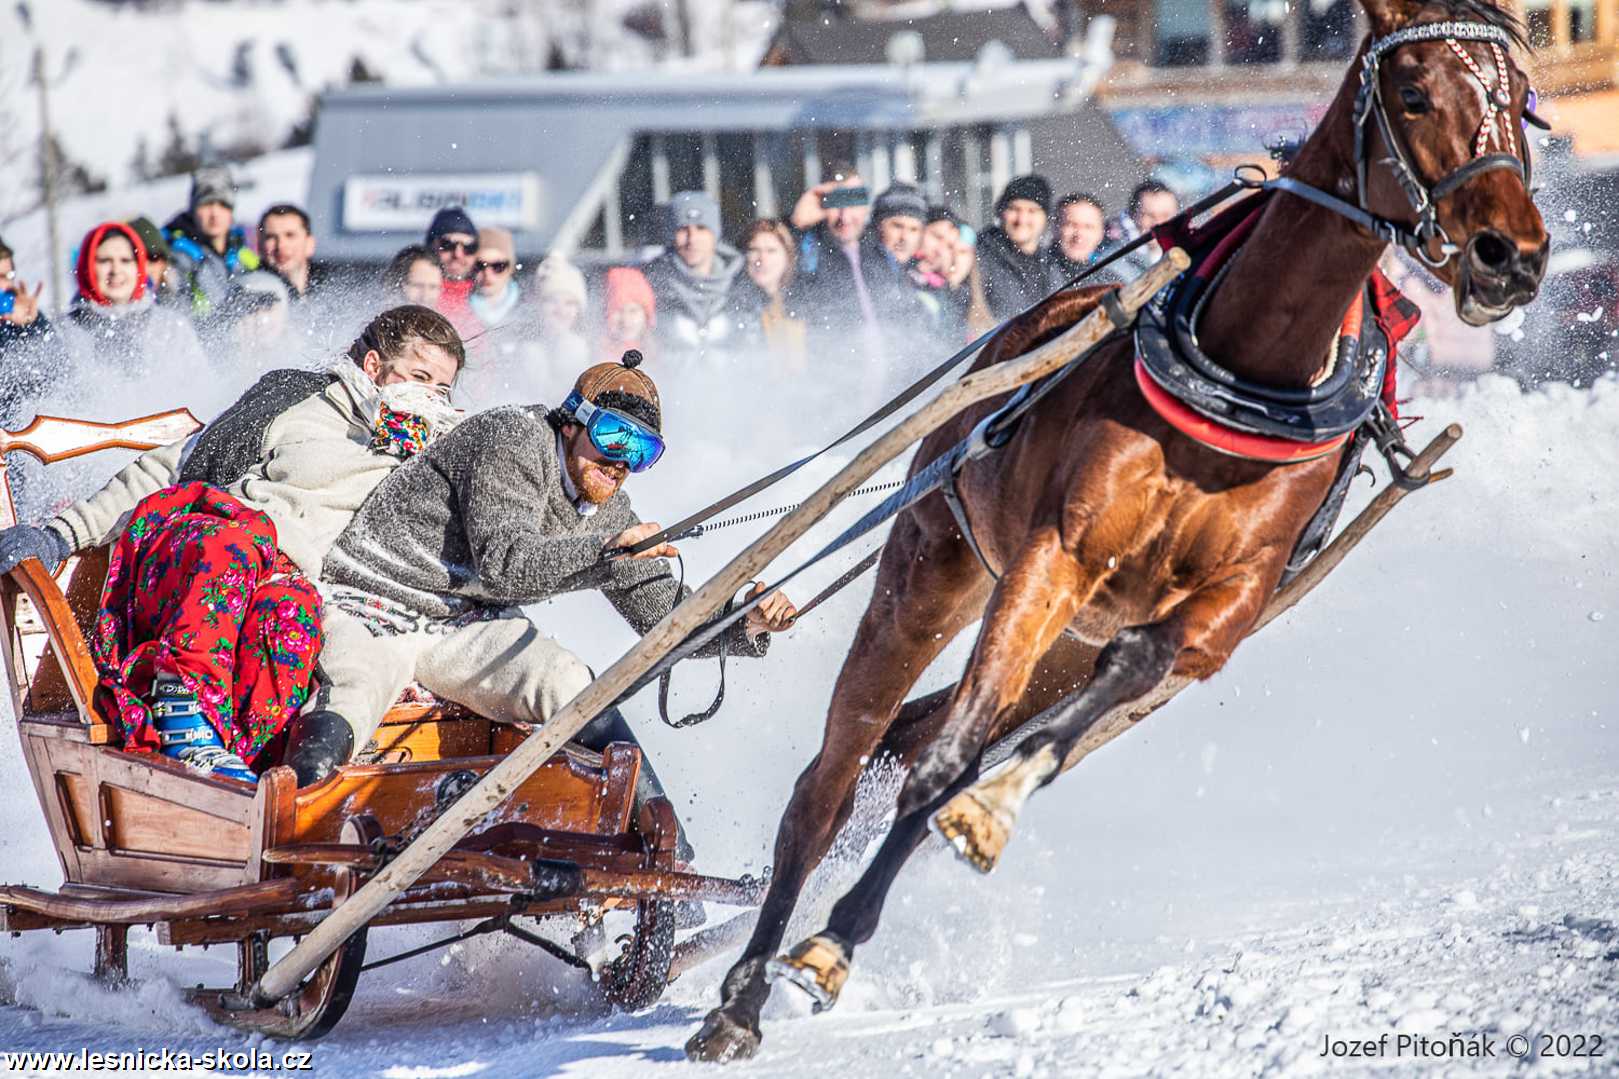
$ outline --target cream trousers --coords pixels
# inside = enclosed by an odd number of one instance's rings
[[[328,603],[321,618],[326,640],[319,661],[320,687],[312,707],[328,708],[345,717],[354,728],[356,749],[365,746],[400,693],[414,680],[437,697],[454,702],[490,719],[542,724],[591,682],[591,671],[578,657],[544,634],[516,607],[489,621],[475,622],[442,633],[417,631],[375,636],[364,622]]]

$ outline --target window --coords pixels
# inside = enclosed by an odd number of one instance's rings
[[[1300,61],[1342,61],[1352,57],[1358,44],[1352,0],[1304,0]]]
[[[1569,0],[1569,16],[1570,20],[1569,35],[1571,43],[1591,42],[1596,40],[1595,29],[1595,0]]]
[[[1225,5],[1226,61],[1231,64],[1276,64],[1282,58],[1282,22],[1288,16],[1286,0],[1227,0]]]
[[[1550,4],[1549,0],[1525,0],[1525,21],[1531,47],[1537,49],[1550,47],[1553,43]]]
[[[1210,20],[1207,0],[1154,0],[1157,63],[1162,66],[1196,66],[1208,63],[1210,56]]]

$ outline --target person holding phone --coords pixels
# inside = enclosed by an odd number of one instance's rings
[[[828,171],[831,178],[808,188],[796,203],[788,219],[797,242],[797,269],[789,304],[802,312],[808,323],[811,354],[844,353],[853,347],[874,360],[884,353],[878,296],[891,269],[876,239],[867,229],[871,214],[869,190],[856,170],[847,163],[834,163]]]
[[[31,286],[16,273],[14,252],[0,239],[0,364],[0,421],[13,427],[32,417],[25,414],[38,399],[45,385],[47,365],[40,348],[52,335],[51,323],[41,311],[39,299],[44,283],[42,279]]]

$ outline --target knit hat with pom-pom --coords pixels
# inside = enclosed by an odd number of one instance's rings
[[[598,364],[586,369],[575,382],[574,388],[586,401],[624,413],[644,423],[653,430],[661,433],[661,405],[656,385],[640,366],[644,357],[638,350],[632,349],[625,352],[619,362]]]

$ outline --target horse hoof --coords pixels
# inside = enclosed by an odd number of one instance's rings
[[[1009,822],[981,801],[969,788],[955,796],[932,817],[931,826],[951,847],[960,859],[981,873],[988,874],[994,869],[1010,838]]]
[[[688,1059],[695,1062],[727,1063],[732,1061],[749,1059],[755,1054],[762,1040],[760,1032],[734,1020],[721,1009],[716,1009],[707,1016],[702,1028],[685,1043],[685,1052]]]
[[[820,1013],[834,1006],[849,975],[849,960],[846,948],[832,937],[823,934],[814,936],[799,944],[790,954],[772,959],[767,966],[767,977],[772,981],[783,980],[799,988],[812,999],[814,1013]]]

